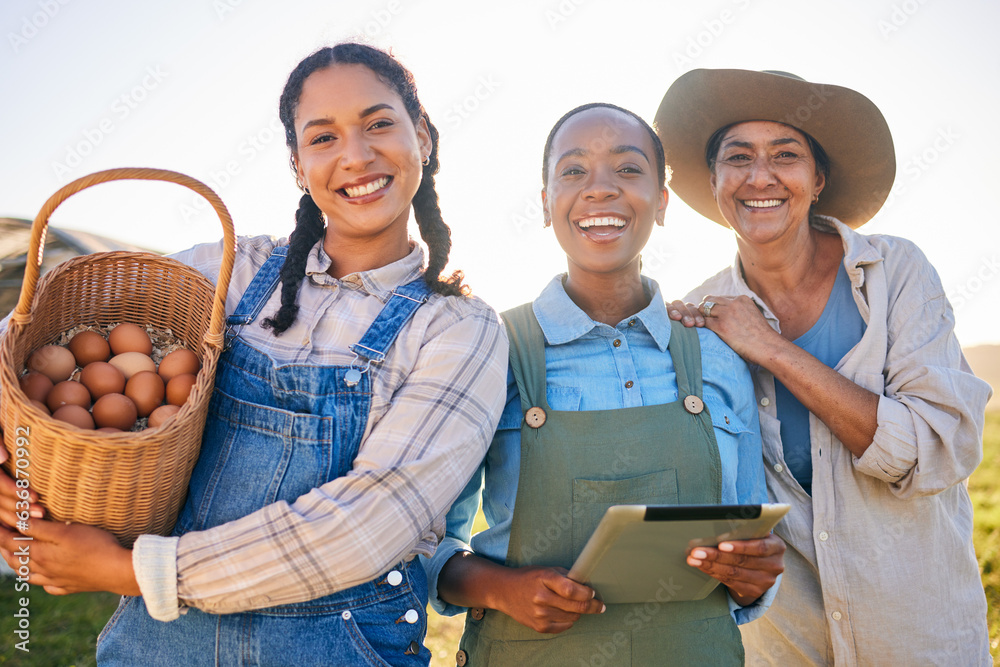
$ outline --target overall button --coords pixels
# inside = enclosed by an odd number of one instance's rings
[[[482,608],[472,608],[469,613],[472,619],[478,621],[483,619],[486,611]]]
[[[685,410],[694,415],[700,414],[704,409],[704,403],[700,397],[693,395],[689,395],[684,398],[683,402]]]
[[[394,587],[400,585],[403,579],[402,574],[396,570],[391,570],[387,575],[386,579],[387,583]]]
[[[342,615],[342,619],[346,621],[351,619],[352,616],[350,611],[343,611],[341,617]]]
[[[404,615],[404,619],[408,624],[412,624],[416,623],[419,619],[419,613],[414,609],[409,609]]]
[[[468,658],[467,653],[463,650],[459,650],[456,654],[456,663],[457,667],[465,667],[467,663]]]
[[[404,655],[418,655],[420,650],[420,644],[416,641],[411,641],[408,647],[404,653]]]
[[[528,426],[536,429],[544,425],[546,418],[546,412],[541,408],[536,406],[529,409],[525,415],[525,420]]]

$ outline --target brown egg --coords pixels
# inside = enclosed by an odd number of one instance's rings
[[[196,381],[196,376],[191,374],[183,374],[175,377],[166,384],[166,400],[168,404],[178,406],[182,405],[187,399]]]
[[[139,352],[126,352],[112,357],[109,363],[119,369],[124,375],[126,380],[132,377],[136,372],[145,371],[156,372],[156,365],[150,357]]]
[[[32,400],[28,401],[33,405],[37,407],[44,413],[49,416],[51,413],[47,406],[42,401],[32,399]]]
[[[129,352],[136,352],[148,355],[152,353],[152,343],[148,334],[143,328],[131,323],[121,323],[110,332],[108,340],[112,353],[118,355]]]
[[[68,379],[76,368],[76,360],[68,349],[55,345],[46,345],[33,352],[29,358],[27,364],[27,369],[40,372],[47,376],[54,384]]]
[[[78,382],[70,380],[66,380],[55,385],[46,398],[46,404],[51,412],[55,413],[59,408],[65,405],[76,405],[86,409],[90,408],[91,402],[90,393],[85,386]]]
[[[178,375],[187,374],[192,374],[196,375],[200,367],[200,362],[196,354],[190,350],[181,348],[173,351],[165,356],[161,361],[157,371],[165,383]]]
[[[95,361],[106,361],[110,355],[110,347],[106,339],[99,333],[90,330],[80,332],[71,339],[67,347],[76,359],[76,364],[82,368]]]
[[[148,428],[157,428],[180,411],[179,406],[169,405],[164,405],[157,408],[149,415],[148,424]]]
[[[123,393],[126,383],[125,377],[121,370],[107,362],[101,361],[96,361],[87,365],[81,372],[80,381],[90,392],[91,396],[94,401],[107,394],[114,393]]]
[[[65,405],[51,414],[53,418],[73,425],[83,429],[94,429],[94,422],[92,416],[87,410],[77,405]]]
[[[137,410],[133,402],[123,394],[111,393],[103,396],[95,402],[92,411],[94,421],[98,427],[113,427],[124,431],[131,429],[137,418]]]
[[[149,371],[140,371],[131,377],[126,384],[124,393],[135,403],[139,417],[146,417],[163,402],[165,394],[165,387],[164,382],[157,373]]]
[[[19,378],[19,384],[21,389],[29,399],[44,402],[48,394],[54,386],[53,382],[45,375],[37,371],[31,371]]]

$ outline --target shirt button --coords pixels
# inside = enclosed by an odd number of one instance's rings
[[[834,611],[831,615],[833,619],[837,621],[841,620],[842,616],[841,612],[837,611]]]
[[[468,658],[467,653],[463,650],[459,650],[456,654],[456,663],[457,667],[465,667],[467,663]]]
[[[408,624],[412,624],[416,623],[419,619],[419,613],[414,609],[410,609],[404,614],[404,619]]]
[[[769,406],[770,402],[769,398],[767,397],[763,397],[760,401],[760,405],[764,407],[765,407]]]
[[[828,533],[825,531],[821,531],[818,536],[821,542],[822,541],[827,541],[829,537]]]
[[[482,608],[471,608],[470,611],[470,615],[472,619],[478,621],[483,619],[486,611]]]
[[[620,347],[621,343],[621,340],[619,339],[615,339],[613,342],[613,346],[617,348]]]
[[[625,383],[625,387],[627,388],[631,388],[633,386],[634,382],[630,380]]]
[[[635,325],[637,320],[633,319],[628,322],[628,326],[631,327]]]
[[[389,584],[394,587],[399,585],[402,581],[403,577],[399,571],[394,570],[389,572],[386,579]]]
[[[783,471],[784,467],[779,463],[780,464],[775,464],[773,467],[775,471],[779,473]]]

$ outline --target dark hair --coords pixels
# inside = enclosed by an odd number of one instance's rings
[[[618,111],[631,117],[640,123],[650,137],[653,143],[658,177],[661,187],[665,187],[667,174],[663,147],[656,133],[646,121],[633,112],[613,104],[607,103],[589,103],[577,107],[564,114],[555,124],[550,131],[544,146],[542,169],[542,177],[543,185],[547,187],[550,154],[553,142],[558,131],[567,120],[578,113],[595,108],[606,108]]]
[[[788,125],[803,135],[806,139],[808,147],[816,163],[817,173],[822,173],[825,178],[829,178],[830,168],[830,161],[828,155],[819,143],[809,134],[799,128]],[[743,123],[732,123],[717,130],[709,139],[706,145],[705,157],[710,170],[714,175],[716,159],[724,137],[727,131],[734,126]]]
[[[421,183],[411,202],[420,235],[428,247],[429,257],[424,279],[432,291],[445,295],[460,296],[468,293],[468,288],[462,285],[463,273],[457,270],[448,278],[442,280],[442,273],[447,262],[451,246],[450,228],[443,221],[435,188],[434,175],[439,171],[438,150],[438,132],[420,103],[412,74],[390,54],[366,45],[355,43],[344,43],[318,50],[301,61],[290,74],[280,98],[279,117],[285,129],[286,144],[291,152],[290,162],[294,174],[297,145],[294,120],[305,81],[313,72],[335,65],[363,64],[399,95],[412,122],[417,125],[422,118],[427,125],[432,143],[428,164],[424,165]],[[262,326],[273,329],[274,335],[280,335],[294,323],[298,312],[297,293],[303,279],[309,251],[324,234],[324,215],[307,192],[300,200],[296,216],[296,226],[290,237],[289,253],[281,272],[281,306],[275,316],[263,319]]]

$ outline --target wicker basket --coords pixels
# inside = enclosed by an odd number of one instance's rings
[[[113,532],[122,544],[129,547],[140,533],[168,534],[176,521],[198,453],[223,337],[225,301],[235,255],[235,238],[230,215],[217,195],[201,182],[176,172],[154,169],[115,169],[92,174],[72,182],[51,196],[34,220],[21,294],[0,347],[0,418],[9,459],[4,465],[10,475],[28,480],[51,519],[95,525]],[[108,325],[118,322],[129,322],[169,330],[200,357],[202,366],[190,395],[178,414],[158,428],[126,433],[108,434],[83,430],[51,418],[29,402],[17,382],[30,353],[78,325]],[[197,271],[174,260],[147,252],[105,252],[78,257],[58,265],[38,280],[44,240],[50,214],[69,196],[98,183],[129,179],[166,181],[183,185],[209,200],[222,222],[225,250],[216,287]]]

